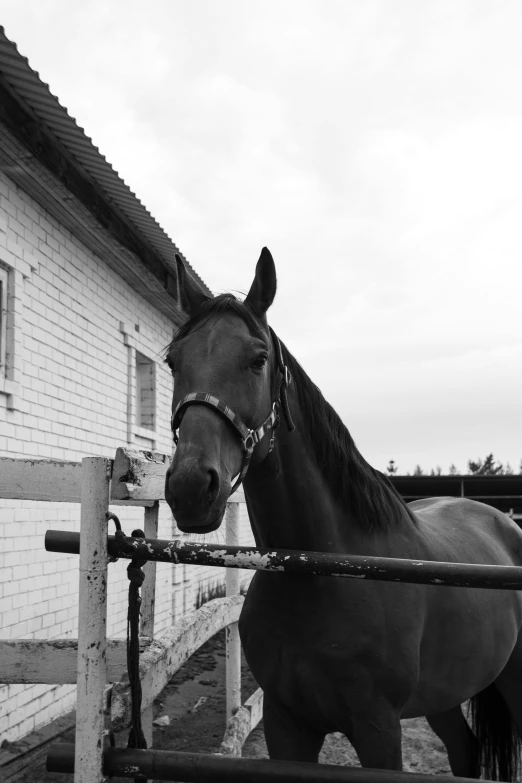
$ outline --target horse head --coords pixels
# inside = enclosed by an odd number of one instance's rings
[[[281,349],[278,340],[268,327],[266,313],[276,294],[276,272],[271,253],[264,247],[257,264],[254,280],[244,303],[229,294],[208,298],[186,272],[181,259],[177,258],[180,287],[189,319],[181,328],[168,348],[166,360],[174,376],[174,384],[172,428],[177,447],[166,477],[165,496],[180,530],[187,533],[208,533],[220,527],[229,496],[237,487],[249,466],[260,463],[273,447],[273,431],[278,422],[278,403],[280,388],[284,385]]]

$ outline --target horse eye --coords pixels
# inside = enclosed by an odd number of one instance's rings
[[[255,361],[252,363],[252,367],[256,368],[257,369],[262,369],[266,363],[268,356],[265,354],[261,354],[261,355],[257,357]]]

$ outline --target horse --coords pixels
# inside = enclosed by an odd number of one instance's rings
[[[242,481],[256,546],[477,564],[522,565],[522,531],[505,515],[488,505],[462,498],[429,498],[405,504],[389,480],[363,458],[343,422],[268,324],[266,314],[276,295],[276,269],[270,252],[263,247],[248,294],[243,301],[228,293],[208,298],[177,258],[180,288],[188,317],[166,350],[166,361],[174,376],[172,428],[177,447],[166,476],[165,496],[181,532],[204,535],[219,528],[229,496]],[[256,572],[248,589],[239,622],[241,640],[248,665],[264,693],[263,723],[270,759],[316,762],[327,733],[342,732],[354,747],[362,766],[388,770],[402,770],[401,719],[423,716],[446,747],[452,774],[512,781],[516,778],[522,723],[522,596],[516,591],[396,583],[295,574]],[[470,700],[471,718],[467,721],[461,706]]]

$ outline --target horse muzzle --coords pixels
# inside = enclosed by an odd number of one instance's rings
[[[230,488],[227,482],[222,481],[218,471],[204,460],[195,458],[180,460],[177,452],[166,476],[165,493],[165,498],[172,511],[179,529],[185,533],[208,533],[218,529],[222,521]]]

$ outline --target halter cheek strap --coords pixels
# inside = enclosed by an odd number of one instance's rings
[[[237,490],[248,470],[255,446],[262,440],[267,433],[272,432],[269,451],[272,451],[274,444],[274,433],[280,421],[279,416],[279,406],[281,405],[286,423],[289,431],[293,431],[295,427],[291,418],[288,404],[287,389],[292,380],[290,372],[284,363],[280,341],[270,327],[271,336],[274,344],[278,368],[281,374],[276,399],[272,405],[272,409],[269,415],[259,427],[250,430],[235,413],[222,401],[212,395],[202,392],[196,392],[188,394],[178,403],[172,417],[171,426],[175,443],[178,444],[178,430],[184,413],[187,407],[194,404],[205,405],[214,409],[232,425],[241,439],[243,452],[243,460],[240,472],[231,490],[230,495]]]

